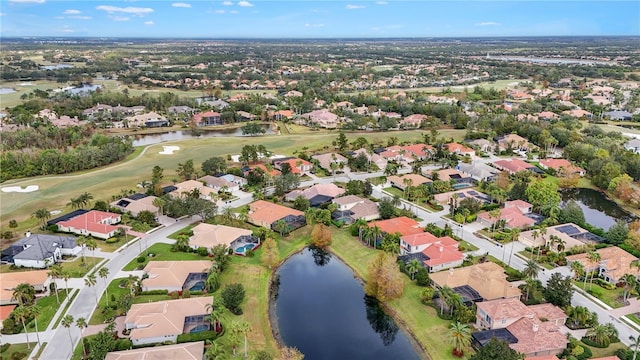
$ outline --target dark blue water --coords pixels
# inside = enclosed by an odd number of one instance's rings
[[[276,313],[281,337],[287,346],[296,347],[305,355],[305,360],[366,359],[385,360],[420,359],[408,337],[382,309],[375,299],[367,298],[360,283],[355,279],[350,269],[338,259],[329,255],[306,249],[301,253],[293,256],[284,263],[278,271],[280,283],[276,301]]]
[[[609,200],[601,193],[595,190],[584,188],[577,188],[560,192],[563,202],[574,200],[582,208],[586,222],[597,227],[607,230],[619,220],[623,220],[628,222],[633,220],[633,216],[625,211],[613,201]]]

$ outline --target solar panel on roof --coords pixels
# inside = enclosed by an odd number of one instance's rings
[[[127,196],[129,199],[134,200],[139,200],[148,197],[148,195],[147,194],[138,193],[131,195]]]
[[[461,198],[465,198],[465,194],[461,193],[457,195],[459,196],[457,197]]]
[[[572,225],[562,225],[564,226],[557,227],[556,230],[560,232],[564,233],[570,236],[575,235],[580,233],[580,230],[576,227]]]
[[[468,194],[475,196],[479,195],[478,194],[476,191],[472,190],[467,192],[470,193]]]

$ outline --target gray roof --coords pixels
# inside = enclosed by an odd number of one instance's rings
[[[30,234],[32,235],[22,238],[12,245],[15,247],[19,246],[24,248],[26,246],[28,247],[14,256],[13,259],[34,260],[43,260],[52,256],[56,248],[66,248],[70,249],[76,247],[76,239],[72,237],[54,235],[38,234]]]
[[[490,166],[483,163],[474,163],[470,164],[464,163],[460,163],[458,166],[460,171],[464,172],[481,179],[487,178],[495,175],[499,173],[500,171]]]
[[[614,110],[614,111],[605,112],[603,115],[610,118],[611,119],[618,120],[631,119],[633,115],[630,112],[618,110]]]

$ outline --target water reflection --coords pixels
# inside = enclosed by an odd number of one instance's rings
[[[380,337],[384,345],[387,346],[393,343],[399,328],[391,317],[384,312],[377,299],[373,297],[365,296],[364,301],[366,309],[367,318],[373,330],[380,335]]]
[[[631,221],[634,217],[625,211],[614,202],[608,199],[601,193],[595,190],[583,188],[565,190],[560,194],[564,203],[572,199],[580,206],[584,213],[586,222],[600,228],[607,230],[619,220]]]
[[[328,252],[320,248],[318,248],[313,246],[309,248],[311,252],[315,264],[319,266],[324,266],[328,264],[331,259],[331,253]]]

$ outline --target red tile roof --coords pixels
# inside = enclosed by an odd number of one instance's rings
[[[8,318],[11,313],[16,307],[16,305],[7,305],[3,306],[0,306],[0,321],[3,321]]]
[[[524,161],[519,159],[513,159],[509,160],[499,160],[494,162],[494,165],[507,170],[511,172],[517,172],[526,170],[535,167],[535,166]]]
[[[369,227],[373,227],[376,226],[382,231],[389,234],[398,233],[402,236],[410,235],[424,232],[418,223],[414,220],[404,216],[400,217],[391,219],[376,221],[368,224]]]
[[[208,111],[208,112],[199,113],[194,115],[193,117],[195,122],[198,123],[202,122],[203,117],[204,118],[215,117],[219,117],[221,116],[220,113],[212,111]]]
[[[82,214],[66,221],[62,221],[57,224],[62,226],[77,229],[83,229],[93,233],[108,234],[118,229],[118,227],[104,222],[109,219],[120,217],[120,214],[93,210],[83,214]]]

